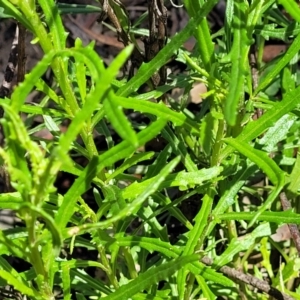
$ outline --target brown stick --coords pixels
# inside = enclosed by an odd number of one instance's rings
[[[0,88],[0,98],[9,97],[11,92],[12,86],[12,82],[15,75],[18,64],[20,65],[20,69],[18,71],[17,82],[24,79],[25,67],[25,28],[21,25],[21,29],[19,32],[19,25],[17,25],[14,40],[13,39],[11,50],[8,61],[4,76],[4,79]],[[0,192],[12,192],[12,187],[11,187],[9,175],[5,167],[6,166],[0,166],[0,181],[2,181],[3,186],[3,190]],[[4,134],[2,126],[0,128],[0,146],[3,147],[4,145]],[[0,118],[3,118],[4,112],[3,107],[0,107]]]
[[[26,38],[26,29],[23,25],[19,23],[18,26],[19,32],[18,41],[18,45],[17,49],[18,53],[17,68],[17,83],[23,82],[25,77],[25,72],[26,72],[25,68],[26,64],[25,42]]]
[[[67,15],[67,18],[73,23],[81,30],[88,35],[91,39],[95,39],[99,43],[115,47],[121,49],[125,48],[124,47],[124,44],[118,41],[116,37],[112,37],[103,35],[101,34],[97,34],[91,30],[87,28],[86,28],[75,19],[69,15]]]
[[[266,293],[271,296],[278,300],[294,300],[294,298],[284,293],[283,293],[277,289],[272,287],[267,283],[266,282],[255,277],[249,274],[245,274],[241,272],[227,266],[224,266],[219,269],[220,272],[234,280],[240,281],[247,284],[252,286],[265,293]],[[206,256],[201,259],[201,262],[205,264],[210,266],[213,265],[213,260]]]
[[[0,98],[4,98],[8,96],[9,96],[11,89],[12,81],[15,74],[16,66],[17,68],[18,54],[18,38],[19,34],[18,25],[16,28],[16,32],[12,45],[11,51],[9,57],[7,66],[4,75],[4,79],[0,88]],[[0,116],[1,119],[3,116],[3,109],[1,109]]]
[[[118,36],[118,40],[119,40],[126,46],[132,43],[130,35],[123,28],[114,10],[114,5],[115,5],[121,8],[126,15],[128,16],[128,14],[124,6],[121,1],[117,0],[102,0],[102,4],[103,12],[102,12],[100,17],[100,21],[102,21],[105,15],[107,15],[110,21],[111,21],[115,28],[117,32]],[[133,50],[133,51],[131,59],[132,65],[132,69],[129,73],[129,77],[132,77],[133,73],[133,69],[140,66],[144,60],[144,56],[143,55],[137,47],[136,45]],[[128,18],[128,27],[130,27],[130,22]]]
[[[167,40],[167,10],[162,0],[148,0],[149,25],[149,39],[144,39],[145,47],[145,58],[146,62],[150,62],[165,45]],[[166,69],[164,65],[159,71],[154,74],[151,79],[154,87],[165,84],[166,78]]]
[[[298,228],[296,224],[288,224],[289,229],[293,240],[299,256],[300,256],[300,233]],[[283,210],[288,210],[292,208],[290,202],[287,197],[285,192],[281,192],[280,195],[280,199]]]
[[[257,67],[257,63],[256,50],[255,45],[252,45],[250,49],[249,56],[250,68],[251,66],[252,81],[253,91],[257,88],[258,84],[259,74]],[[263,112],[262,109],[258,108],[256,108],[255,113],[253,116],[253,117],[254,120],[258,119],[262,116]]]

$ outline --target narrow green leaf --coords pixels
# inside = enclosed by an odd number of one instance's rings
[[[116,186],[112,185],[104,185],[102,188],[103,196],[104,194],[105,201],[110,203],[110,214],[112,215],[116,215],[118,212],[126,207],[126,203],[121,193],[121,189]]]
[[[262,212],[257,218],[257,220],[262,221],[270,222],[280,224],[300,224],[300,214],[295,213],[291,210],[287,210],[287,211],[280,212],[266,211]],[[255,211],[251,212],[238,212],[226,213],[218,215],[218,219],[221,220],[248,220],[250,221],[255,217],[256,213]]]
[[[295,122],[298,118],[297,116],[290,114],[286,114],[275,123],[274,126],[270,127],[269,129],[259,141],[259,145],[263,145],[263,149],[267,152],[271,152],[275,150],[278,143],[279,142],[285,139],[291,127]]]
[[[116,97],[113,92],[114,91],[110,90],[107,95],[103,102],[104,109],[108,118],[116,131],[123,140],[127,140],[130,143],[135,147],[139,146],[138,145],[137,135],[136,134],[127,118],[123,112],[123,109],[119,101],[117,101]]]
[[[295,26],[290,26],[283,28],[276,28],[277,24],[266,24],[262,26],[256,26],[255,31],[254,29],[255,34],[260,35],[266,39],[267,40],[270,38],[274,38],[279,39],[285,42],[288,42],[288,38],[291,37],[298,35],[300,32],[300,26],[296,22]]]
[[[255,149],[249,145],[245,143],[241,143],[237,140],[232,138],[228,138],[224,139],[225,142],[233,147],[243,155],[245,156],[255,163],[259,168],[263,170],[274,185],[282,185],[284,181],[284,173],[272,159],[264,152],[260,150]]]
[[[193,229],[189,232],[188,236],[188,240],[186,245],[184,248],[182,255],[185,256],[195,252],[198,249],[202,246],[198,244],[204,239],[201,239],[204,229],[207,228],[208,221],[209,215],[211,212],[213,198],[209,194],[205,194],[202,200],[202,206],[195,218],[195,223]],[[188,266],[184,266],[178,273],[177,280],[179,299],[183,299],[185,291],[186,279],[188,272]]]
[[[228,50],[231,48],[232,42],[232,32],[234,13],[234,0],[228,0],[226,4],[224,25],[225,27],[226,46]]]
[[[146,175],[144,176],[144,180],[150,179],[158,174],[162,167],[162,166],[167,164],[168,159],[172,153],[170,145],[168,144],[158,155],[155,160],[148,168]]]
[[[110,290],[104,284],[101,280],[94,278],[93,278],[89,275],[83,270],[79,269],[70,269],[71,280],[78,279],[83,282],[85,282],[85,289],[92,291],[94,290],[99,291],[105,294],[106,294],[110,293]],[[75,284],[72,284],[72,288],[76,290],[80,289],[81,287],[80,286],[78,287],[75,281]]]
[[[35,207],[37,206],[30,204],[32,203],[23,203],[20,209],[23,210],[29,210],[34,213],[39,215],[39,216],[43,218],[43,219],[47,225],[51,233],[53,245],[53,250],[56,255],[59,255],[61,246],[62,244],[62,239],[60,231],[57,226],[52,217],[41,208]]]
[[[58,126],[57,122],[55,122],[51,116],[45,115],[43,117],[45,124],[45,126],[50,132],[51,133],[55,136],[59,135],[60,133],[60,128]]]
[[[28,236],[28,232],[23,229],[22,230],[13,228],[15,229],[8,229],[0,231],[1,253],[2,254],[12,255],[20,258],[30,263],[30,259],[23,250],[27,247]],[[1,268],[9,272],[13,276],[17,279],[22,280],[18,272],[14,269],[12,267],[4,257],[0,255],[0,264]]]
[[[175,168],[179,161],[179,157],[178,156],[162,169],[160,173],[156,176],[154,181],[149,183],[144,191],[133,201],[123,209],[119,211],[119,213],[104,221],[92,224],[85,224],[78,227],[78,231],[82,230],[102,228],[106,228],[115,222],[125,217],[136,213],[140,208],[140,207],[147,198],[157,190],[164,181],[166,176]],[[70,229],[69,233],[72,237],[74,229]],[[64,219],[63,224],[67,221]],[[62,217],[59,218],[62,219]]]
[[[205,227],[207,226],[208,220],[209,215],[211,211],[212,199],[209,195],[205,195],[202,200],[202,206],[195,218],[195,223],[193,228],[189,233],[188,237],[188,241],[184,249],[183,254],[184,255],[188,255],[192,253],[194,253],[196,245],[199,243],[200,239],[201,236]]]
[[[249,123],[247,125],[236,139],[239,143],[247,143],[251,141],[261,135],[265,130],[274,125],[274,123],[278,120],[283,116],[291,111],[299,105],[300,101],[299,92],[300,94],[300,86],[294,90],[290,92],[285,95],[282,101],[274,103],[273,107],[270,109],[257,120]],[[219,159],[222,162],[227,155],[233,151],[233,147],[226,147],[222,152]]]
[[[207,15],[211,10],[215,4],[215,1],[208,1],[203,6],[201,10],[197,12],[197,16],[195,18],[191,18],[188,23],[183,30],[182,30],[171,39],[169,43],[165,45],[161,51],[148,63],[144,63],[139,69],[134,77],[125,85],[118,90],[117,95],[125,97],[128,96],[134,92],[143,84],[158,70],[173,56],[174,52],[178,50],[184,43],[193,33],[196,27]]]
[[[245,143],[240,143],[235,139],[229,138],[224,140],[226,142],[252,161],[261,169],[263,170],[275,186],[274,190],[270,194],[265,202],[258,210],[249,225],[250,228],[257,219],[260,214],[264,211],[270,207],[279,194],[283,187],[285,182],[285,177],[284,173],[272,159],[264,152],[253,148],[249,145]]]
[[[91,5],[79,4],[58,3],[56,3],[58,10],[60,14],[74,14],[85,13],[83,14],[92,13],[98,13],[102,11],[103,10],[99,7]]]
[[[213,299],[215,298],[215,294],[210,288],[208,284],[205,279],[201,276],[196,276],[197,281],[199,284],[203,293],[203,296],[207,299]]]
[[[293,195],[293,197],[299,194],[300,188],[300,153],[298,152],[297,154],[297,158],[295,163],[291,174],[290,175],[289,180],[290,180],[289,184],[287,188],[289,192]]]
[[[99,58],[90,45],[86,47],[79,49],[74,48],[57,51],[52,51],[45,55],[32,70],[30,73],[25,76],[25,80],[17,86],[11,96],[11,104],[13,108],[17,113],[21,106],[25,101],[26,98],[35,85],[39,80],[48,68],[54,58],[59,56],[64,57],[69,57],[73,56],[77,59],[81,61],[82,60],[86,63],[91,73],[91,76],[97,80],[99,79],[101,74],[103,70],[102,68],[103,62]]]
[[[242,167],[240,171],[233,176],[235,177],[226,180],[223,185],[230,186],[230,189],[227,189],[223,195],[221,197],[217,203],[216,206],[213,211],[213,214],[219,215],[219,214],[223,213],[231,206],[235,203],[235,198],[237,194],[243,186],[246,181],[257,169],[257,166],[251,162],[252,163],[249,163],[245,166],[242,165]]]
[[[15,288],[17,290],[23,294],[34,298],[35,299],[39,300],[40,298],[41,300],[44,298],[36,292],[33,288],[29,287],[26,283],[19,280],[10,273],[4,270],[0,270],[0,277],[6,280],[8,284],[9,284]]]
[[[192,256],[181,257],[173,260],[167,263],[163,264],[158,267],[154,267],[140,275],[138,277],[127,284],[122,286],[116,291],[106,297],[107,300],[122,299],[129,299],[130,297],[152,285],[157,283],[169,277],[185,265],[199,259],[198,255],[190,255]]]
[[[214,45],[210,33],[208,22],[206,19],[202,19],[195,27],[194,35],[197,41],[199,49],[200,56],[203,63],[206,69],[210,72],[211,66],[214,62]],[[190,17],[196,17],[199,12],[203,9],[203,2],[199,1],[189,1],[185,0],[184,3]],[[216,1],[210,1],[213,2],[218,2]]]
[[[65,46],[66,41],[67,37],[67,33],[65,32],[61,16],[60,18],[56,4],[53,0],[49,0],[47,1],[40,1],[39,4],[43,11],[45,17],[44,22],[46,22],[47,26],[48,26],[49,32],[51,35],[51,41],[53,44],[55,50],[60,50],[64,48]]]
[[[134,147],[126,141],[122,141],[122,142],[109,150],[100,156],[101,163],[103,166],[103,168],[109,166],[113,165],[116,162],[124,158],[126,158],[130,156],[135,151],[135,147]],[[139,146],[142,146],[152,139],[157,136],[157,135],[163,128],[166,124],[166,120],[162,119],[158,119],[145,129],[137,134],[138,136]]]
[[[235,5],[234,26],[233,43],[232,48],[230,54],[232,64],[232,68],[230,76],[229,90],[228,95],[226,99],[224,110],[225,118],[229,125],[234,126],[236,122],[236,117],[238,110],[239,102],[243,100],[244,94],[244,86],[245,76],[248,70],[247,63],[248,65],[248,54],[250,47],[250,42],[247,33],[246,26],[247,22],[246,15],[247,5],[244,0],[235,1]]]
[[[70,268],[67,264],[63,264],[61,268],[62,284],[63,288],[63,292],[64,300],[71,300],[71,287],[70,272]]]
[[[58,272],[58,270],[64,268],[62,267],[67,267],[68,270],[74,268],[72,269],[80,268],[95,267],[100,268],[106,272],[109,270],[100,263],[96,261],[76,259],[70,259],[72,260],[64,261],[58,261],[56,262],[57,266],[55,268]]]
[[[94,156],[90,161],[86,168],[82,171],[80,175],[75,181],[64,197],[64,200],[58,211],[58,212],[55,218],[55,223],[61,228],[66,226],[74,212],[74,204],[78,201],[78,197],[82,195],[84,192],[90,188],[90,184],[92,180],[97,174],[97,170],[98,158]]]
[[[212,215],[216,217],[208,225],[207,233],[209,235],[218,222],[218,215],[223,213],[231,206],[235,203],[236,196],[245,183],[252,174],[257,170],[257,166],[251,162],[241,169],[229,182],[228,178],[224,183],[225,187],[230,186],[230,188],[225,191],[219,200],[216,206],[212,212]]]
[[[57,109],[46,108],[42,107],[34,106],[30,104],[25,104],[20,107],[20,111],[23,112],[30,114],[43,115],[49,115],[55,117],[67,118],[68,116],[65,112]],[[10,104],[10,99],[4,99],[0,98],[0,101],[1,103]]]
[[[199,133],[199,129],[197,124],[182,112],[177,112],[167,107],[163,102],[155,103],[148,101],[144,101],[133,98],[127,98],[118,96],[115,100],[119,105],[125,108],[152,114],[153,115],[168,119],[170,121],[176,126],[182,126],[186,128],[189,132],[194,133]]]
[[[151,196],[156,203],[161,203],[161,208],[155,210],[153,214],[149,216],[147,220],[144,220],[145,223],[150,219],[159,215],[166,211],[167,211],[183,225],[188,229],[190,230],[194,227],[178,207],[176,207],[177,205],[185,200],[189,199],[192,196],[198,193],[201,189],[198,188],[191,191],[187,193],[173,201],[172,201],[167,197],[158,192]]]
[[[261,15],[264,9],[263,10],[263,6],[265,2],[264,0],[256,0],[258,1],[254,1],[250,4],[248,18],[247,23],[247,27],[248,35],[252,35],[252,33],[254,29],[255,26],[261,17]]]
[[[11,107],[3,103],[1,103],[3,107],[6,114],[6,119],[2,120],[3,127],[6,138],[6,143],[8,146],[7,152],[4,151],[4,149],[0,149],[0,153],[5,161],[8,167],[8,171],[10,174],[12,182],[17,183],[16,188],[21,193],[24,198],[23,201],[29,201],[29,194],[32,188],[32,175],[28,167],[27,160],[25,156],[27,150],[31,159],[33,154],[37,158],[42,159],[41,155],[40,150],[37,145],[32,142],[29,137],[25,127],[18,114],[15,113]]]
[[[194,172],[187,172],[183,171],[173,174],[168,175],[165,179],[163,183],[161,184],[160,189],[175,186],[184,188],[182,189],[192,188],[196,185],[200,185],[207,181],[211,180],[219,175],[223,171],[223,167],[211,167],[213,168],[204,169],[204,168],[198,171]],[[123,197],[126,199],[134,199],[138,195],[143,192],[150,183],[156,180],[155,177],[138,183],[138,182],[133,183],[129,186],[123,191]]]
[[[108,181],[132,166],[142,161],[151,159],[153,157],[154,153],[155,152],[144,152],[142,153],[138,153],[131,157],[125,160],[123,164],[115,170],[116,171],[109,175],[108,174],[107,181]],[[1,202],[1,193],[0,195],[0,204]]]
[[[12,193],[1,193],[0,196],[0,209],[8,209],[17,210],[20,206],[20,205],[23,201],[22,197],[21,197],[20,193],[16,192]]]
[[[132,155],[135,149],[133,146],[126,141],[124,141],[119,144],[98,157],[94,157],[89,163],[87,167],[81,173],[64,197],[64,201],[58,211],[57,215],[55,219],[57,225],[61,228],[65,227],[73,213],[74,206],[79,196],[81,196],[85,191],[89,189],[92,179],[104,168],[108,166],[112,165],[117,161]],[[157,135],[165,125],[166,121],[159,119],[144,130],[138,133],[138,139],[141,145],[143,145]]]
[[[128,58],[132,50],[132,45],[123,49],[120,54],[116,57],[109,67],[104,71],[100,67],[103,63],[94,51],[89,51],[91,50],[87,48],[78,49],[79,53],[83,52],[87,55],[83,57],[85,60],[89,59],[98,65],[97,70],[88,66],[92,71],[97,71],[92,76],[96,83],[95,88],[87,95],[85,103],[81,110],[77,113],[69,127],[66,133],[61,138],[59,143],[61,148],[60,151],[68,151],[71,143],[76,137],[84,125],[86,120],[90,118],[94,111],[98,107],[99,101],[103,101],[104,97],[111,86],[111,82],[113,78],[117,75],[120,69],[125,62]],[[83,59],[80,56],[79,59]]]
[[[5,10],[2,6],[0,9],[0,19],[13,18],[13,15],[8,15],[10,14],[5,13]]]
[[[220,267],[229,263],[233,261],[235,255],[243,251],[247,250],[254,244],[256,239],[259,238],[266,236],[270,236],[272,233],[270,226],[270,223],[264,223],[255,228],[250,234],[247,234],[241,238],[233,238],[228,246],[222,254],[222,255],[217,258],[214,260],[214,264],[219,267]]]
[[[281,90],[282,90],[283,95],[284,95],[291,91],[295,89],[297,81],[297,76],[293,71],[293,75],[291,70],[292,69],[288,66],[283,69],[281,78],[282,84]],[[295,61],[298,61],[298,56],[296,56],[294,57]],[[294,60],[291,64],[292,65],[294,64]]]
[[[169,258],[175,258],[179,257],[182,253],[181,247],[172,245],[170,243],[162,241],[158,239],[154,238],[143,237],[137,236],[129,236],[125,237],[117,237],[116,242],[120,246],[125,246],[129,247],[138,246],[145,249],[150,252],[158,252]],[[198,261],[191,264],[192,265],[191,270],[195,275],[200,274],[208,281],[212,281],[225,286],[233,286],[232,282],[221,274],[212,269],[207,267]]]
[[[175,186],[184,187],[188,188],[189,187],[194,187],[194,185],[200,185],[204,183],[206,181],[212,180],[212,179],[217,177],[223,171],[223,167],[218,167],[216,166],[211,168],[205,169],[205,168],[198,170],[200,171],[192,172],[188,172],[182,171],[175,174],[172,174],[167,177],[164,184],[164,187]]]
[[[80,293],[76,292],[76,300],[87,300],[82,293]]]
[[[85,102],[87,89],[87,82],[86,75],[87,77],[86,71],[86,67],[82,61],[76,61],[75,63],[76,73],[76,77],[80,95],[83,104]]]
[[[172,152],[176,155],[180,155],[181,159],[181,161],[187,170],[191,172],[199,170],[197,166],[191,157],[191,156],[186,146],[186,144],[179,140],[179,139],[172,129],[167,125],[162,132],[162,135],[165,140],[170,144],[172,148]]]
[[[279,0],[278,2],[283,5],[286,11],[298,22],[300,22],[300,9],[298,3],[293,0]]]
[[[1,8],[4,13],[4,16],[9,17],[11,17],[15,19],[22,24],[27,28],[32,28],[32,25],[28,20],[16,7],[16,5],[12,4],[11,1],[3,0],[1,0]]]
[[[269,195],[266,200],[258,209],[255,215],[251,221],[248,225],[248,227],[252,227],[252,226],[257,220],[259,215],[267,209],[269,209],[272,203],[276,200],[284,185],[284,182],[281,182],[281,184],[277,185]]]
[[[297,257],[290,259],[284,264],[282,263],[280,272],[278,273],[277,274],[276,278],[272,278],[272,285],[275,286],[281,286],[283,282],[285,283],[289,281],[290,280],[295,279],[299,277],[300,263],[300,259]],[[295,298],[293,299],[299,299],[299,295],[300,294],[297,293],[293,294],[295,295],[291,294],[289,295]]]
[[[285,54],[280,60],[272,69],[264,79],[260,82],[258,86],[254,92],[254,95],[256,95],[270,84],[279,73],[292,59],[299,51],[300,47],[300,33],[299,33],[291,45],[288,49]]]
[[[212,147],[214,145],[217,131],[218,121],[216,118],[214,118],[211,112],[208,112],[201,121],[200,128],[200,138],[199,140],[204,152],[207,156],[210,156]]]
[[[167,229],[166,227],[161,225],[157,219],[156,217],[153,217],[154,213],[153,212],[152,206],[146,206],[148,207],[142,206],[141,208],[138,212],[137,214],[141,220],[142,220],[150,226],[152,234],[157,238],[163,241],[168,241],[169,239]],[[151,198],[156,194],[156,193],[151,196]],[[151,218],[149,217],[152,216]]]

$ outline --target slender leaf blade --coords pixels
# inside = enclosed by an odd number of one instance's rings
[[[296,1],[290,0],[279,0],[278,2],[283,5],[286,11],[298,22],[300,22],[300,10],[299,6]]]
[[[298,52],[300,48],[300,33],[299,33],[285,54],[280,60],[272,69],[268,74],[259,84],[254,93],[256,95],[261,91],[267,87],[279,73],[292,59]]]
[[[237,140],[232,138],[228,138],[224,139],[225,142],[233,147],[237,150],[243,155],[250,159],[252,161],[261,169],[265,172],[274,185],[276,185],[281,184],[284,180],[284,174],[283,172],[273,160],[263,151],[255,149],[249,145],[245,143],[241,143]]]
[[[234,18],[234,35],[232,49],[230,54],[232,63],[232,70],[230,76],[230,80],[228,96],[227,96],[224,110],[225,118],[229,125],[233,126],[235,125],[238,111],[239,102],[243,99],[244,95],[244,85],[245,75],[247,71],[248,55],[250,45],[246,29],[246,10],[247,6],[246,2],[242,0],[237,0],[239,1],[235,1],[235,6],[236,10]]]
[[[88,165],[76,180],[64,197],[64,201],[59,209],[57,214],[55,220],[59,227],[61,228],[65,227],[68,222],[74,211],[74,205],[79,197],[88,189],[93,178],[104,168],[113,164],[117,161],[130,156],[134,152],[135,148],[130,144],[126,141],[124,141],[107,151],[103,154],[97,157],[92,158]],[[160,132],[165,125],[166,121],[159,119],[144,130],[138,134],[138,138],[140,145],[144,145],[148,141],[150,140]]]
[[[257,220],[262,221],[270,222],[280,224],[300,224],[300,214],[295,213],[291,210],[281,212],[267,211],[262,212],[257,218]],[[255,216],[256,212],[254,211],[252,212],[234,212],[226,213],[218,215],[218,219],[221,220],[247,220],[251,221]]]
[[[35,299],[39,300],[40,298],[41,300],[44,298],[36,292],[32,287],[30,287],[20,280],[19,280],[10,273],[4,270],[0,270],[0,277],[6,280],[8,284],[9,284],[19,291],[23,294],[27,295],[34,298]]]
[[[200,11],[197,12],[197,16],[195,18],[191,18],[185,28],[173,37],[170,42],[166,45],[164,47],[149,63],[144,63],[139,69],[134,77],[125,85],[118,90],[117,95],[125,97],[130,95],[135,91],[143,84],[158,70],[171,58],[175,51],[180,48],[183,44],[193,33],[196,27],[207,15],[211,10],[215,4],[216,1],[210,1],[205,3]]]
[[[187,264],[195,261],[199,259],[199,255],[189,255],[191,256],[180,257],[169,262],[161,265],[157,267],[151,269],[138,276],[138,277],[127,284],[122,286],[116,291],[106,297],[107,300],[122,299],[127,299],[148,287],[162,280],[167,278],[173,274],[182,267]]]
[[[120,136],[122,139],[127,141],[133,145],[134,147],[138,147],[138,143],[137,136],[130,123],[126,117],[123,112],[123,108],[122,107],[118,101],[116,101],[116,97],[111,89],[108,93],[107,97],[104,99],[103,103],[104,109],[108,118],[116,131]]]

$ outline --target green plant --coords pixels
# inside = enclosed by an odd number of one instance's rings
[[[224,27],[212,36],[206,17],[217,1],[184,0],[190,19],[186,27],[171,39],[152,60],[141,65],[135,75],[128,81],[115,79],[120,69],[135,50],[133,45],[126,46],[107,68],[93,49],[94,43],[84,47],[78,38],[73,48],[66,48],[66,33],[59,13],[99,11],[94,7],[58,5],[52,0],[24,1],[0,0],[2,17],[12,17],[32,32],[44,53],[44,57],[15,89],[9,99],[1,99],[0,103],[5,113],[2,123],[6,139],[0,153],[15,192],[0,194],[0,207],[15,210],[26,226],[0,231],[0,253],[24,259],[33,267],[19,274],[4,258],[0,257],[0,276],[2,285],[8,284],[31,299],[55,299],[54,286],[60,286],[64,299],[71,299],[73,292],[78,299],[110,299],[215,299],[218,295],[237,300],[240,291],[249,299],[266,299],[252,291],[245,283],[236,283],[217,270],[226,265],[247,271],[247,261],[254,250],[261,253],[262,261],[274,288],[299,299],[298,291],[290,291],[289,287],[298,275],[295,245],[290,244],[286,253],[285,245],[272,241],[270,237],[281,223],[300,224],[298,209],[281,211],[278,199],[283,192],[297,205],[299,182],[299,157],[293,154],[299,143],[299,87],[296,87],[298,70],[289,62],[298,60],[299,42],[299,24],[283,16],[274,1],[261,1],[228,0]],[[154,103],[146,100],[161,98],[165,91],[180,85],[189,93],[192,81],[203,81],[208,86],[205,102],[198,115],[171,101],[169,106],[159,100]],[[171,82],[148,93],[138,91],[175,54],[190,67],[182,83],[179,76]],[[34,140],[20,117],[19,112],[41,115],[44,120],[43,126],[53,133],[54,139],[49,142]],[[265,67],[262,59],[263,43],[269,38],[293,40],[287,52]],[[65,195],[59,195],[53,185],[60,170],[72,174],[77,177]],[[162,226],[162,216],[166,216],[166,224],[172,215],[187,231],[171,242],[167,227]],[[69,259],[65,252],[71,253],[77,246],[97,251],[98,260]],[[159,152],[139,150],[144,144],[160,135],[168,144]],[[190,220],[184,215],[180,206],[193,197],[200,208]],[[133,124],[126,118],[125,109],[138,111],[149,119],[149,124]],[[102,153],[97,150],[92,134],[95,129],[106,136],[108,149]],[[274,247],[281,253],[286,262],[277,271],[270,262],[270,252]],[[25,103],[25,99],[33,89],[41,91],[44,99],[34,107]],[[196,36],[197,46],[193,54],[180,48],[191,35]],[[84,270],[88,267],[96,267],[104,272],[106,280],[95,279]],[[259,207],[239,201],[243,195],[252,195],[262,201]],[[126,171],[140,165],[146,165],[142,180]],[[251,68],[248,57],[254,45],[258,50],[257,66]],[[41,77],[50,67],[55,77],[53,86],[49,86]],[[86,158],[89,163],[85,167],[75,164],[70,151]],[[97,209],[93,210],[83,196],[91,188]],[[265,182],[259,189],[252,184],[255,176],[264,174]],[[113,145],[109,123],[122,140]],[[64,135],[58,129],[63,120],[71,121]],[[289,13],[293,10],[292,1],[280,1]],[[271,96],[266,89],[276,82],[280,84]],[[122,26],[128,23],[127,16],[118,10]],[[255,277],[263,277],[262,268],[254,266]],[[212,267],[206,266],[203,259],[208,256],[213,259]],[[255,121],[251,117],[261,109],[265,112]],[[240,227],[250,232],[239,240]],[[226,250],[222,252],[217,250],[220,243],[226,244]],[[222,229],[225,241],[219,238],[217,229]],[[108,1],[117,9],[119,1]],[[169,196],[174,189],[177,193],[175,197]],[[50,101],[55,104],[54,108],[48,108]],[[282,95],[282,99],[274,98],[274,94]],[[82,140],[82,146],[77,141],[78,135]],[[129,227],[138,220],[138,226]]]

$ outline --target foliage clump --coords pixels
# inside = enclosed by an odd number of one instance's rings
[[[172,37],[167,37],[167,10],[163,1],[148,1],[149,37],[144,37],[147,52],[138,49],[136,33],[148,35],[140,27],[145,14],[131,27],[124,5],[117,0],[102,1],[101,7],[59,4],[51,0],[23,1],[0,0],[2,17],[12,18],[18,22],[18,26],[32,32],[44,55],[40,62],[27,74],[10,95],[2,95],[0,101],[3,116],[1,120],[5,141],[0,150],[4,173],[9,176],[12,190],[0,195],[0,208],[14,210],[24,226],[0,231],[0,280],[2,286],[10,286],[14,294],[19,293],[31,299],[100,299],[217,299],[266,299],[266,294],[282,299],[300,298],[296,280],[299,272],[298,254],[300,250],[298,227],[300,221],[297,204],[299,185],[299,86],[297,88],[300,9],[293,1],[261,1],[227,0],[224,27],[212,35],[206,18],[218,1],[203,1],[185,0],[184,5],[190,18],[186,27]],[[84,47],[78,38],[73,47],[66,47],[67,35],[61,17],[62,13],[87,13],[97,11],[107,13],[125,47],[107,67],[94,49],[94,42]],[[287,51],[266,64],[262,59],[265,41],[277,39],[290,44]],[[199,81],[206,85],[207,92],[201,95],[204,102],[192,111],[184,102],[194,83]],[[55,185],[60,172],[71,174],[76,178],[65,194],[60,194]],[[166,64],[174,58],[188,67],[183,74],[166,76]],[[25,125],[20,113],[43,117],[38,129]],[[291,236],[284,241],[276,241],[275,230],[288,223]],[[52,132],[53,139],[47,141],[33,137],[32,133],[44,128]],[[32,106],[25,100],[34,89],[42,93],[42,101]],[[184,90],[181,103],[175,101],[166,93],[177,86]],[[25,261],[30,265],[25,271],[20,271],[4,256]],[[93,136],[94,132],[103,135],[107,143],[106,151],[99,150]],[[155,139],[164,140],[161,149],[150,151],[144,146]],[[193,35],[196,40],[195,50],[191,53],[181,46]],[[118,78],[119,72],[131,58],[131,74],[122,79]],[[95,254],[93,259],[76,259],[74,254],[79,249]],[[50,67],[54,76],[52,84],[46,82],[42,77]],[[89,273],[92,267],[102,271],[102,278],[96,278]],[[138,121],[130,119],[128,115],[131,111],[140,112]],[[59,127],[66,119],[69,123],[66,132],[62,133]],[[276,267],[271,258],[274,253],[281,256]],[[77,163],[75,156],[85,157],[86,165]],[[252,255],[259,255],[259,263],[251,264]],[[172,235],[172,225],[184,228]],[[284,8],[289,15],[282,15]]]

